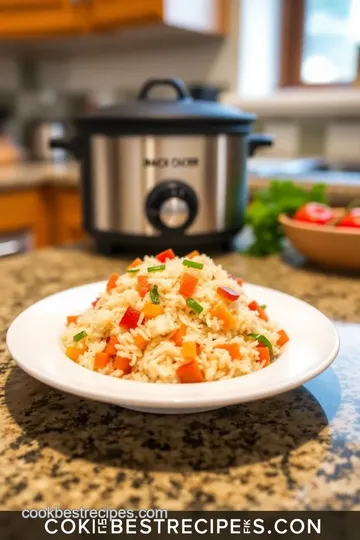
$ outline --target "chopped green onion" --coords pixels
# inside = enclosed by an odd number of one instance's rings
[[[198,314],[200,314],[203,310],[204,308],[192,298],[187,298],[186,300],[186,304],[194,311]]]
[[[266,309],[267,307],[268,306],[264,304],[259,306],[261,309]]]
[[[203,269],[204,265],[203,263],[199,263],[191,260],[184,259],[182,263],[185,266],[192,268],[201,269],[199,270]]]
[[[136,273],[140,271],[140,268],[128,268],[127,271],[129,273]]]
[[[165,264],[162,264],[160,265],[149,267],[147,269],[148,272],[156,272],[165,270],[166,266]]]
[[[273,348],[271,342],[263,335],[255,333],[251,333],[247,335],[250,337],[251,337],[264,345],[269,348],[271,356],[272,358],[273,354]]]
[[[85,331],[81,331],[81,332],[73,336],[73,340],[76,342],[80,342],[79,341],[87,336],[87,332]]]
[[[160,299],[158,291],[158,287],[157,285],[153,285],[150,290],[150,294],[151,300],[153,304],[160,304]]]

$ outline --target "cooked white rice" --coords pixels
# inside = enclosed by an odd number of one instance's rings
[[[95,306],[90,308],[78,317],[77,321],[66,326],[61,339],[65,350],[69,347],[78,347],[85,351],[78,359],[79,364],[91,370],[95,370],[111,376],[139,381],[159,383],[179,383],[178,368],[184,364],[180,346],[175,345],[170,335],[182,324],[186,325],[187,331],[183,341],[195,342],[200,346],[196,359],[205,381],[213,381],[241,376],[263,368],[265,363],[259,360],[258,341],[248,336],[251,332],[265,336],[272,344],[274,359],[281,351],[277,345],[279,328],[275,323],[262,320],[257,311],[249,309],[248,304],[252,299],[247,298],[242,287],[219,265],[206,255],[195,256],[192,260],[204,264],[201,270],[187,268],[182,264],[183,258],[177,258],[166,261],[166,269],[160,272],[148,273],[148,267],[159,265],[159,261],[153,257],[145,257],[139,268],[139,273],[126,273],[118,277],[115,287],[109,292],[104,291]],[[137,328],[128,331],[118,324],[129,305],[140,312],[146,302],[151,302],[149,291],[142,299],[136,288],[138,275],[147,275],[150,286],[157,285],[164,313],[152,319],[146,320],[142,313]],[[110,336],[116,336],[119,343],[115,346],[118,357],[130,359],[131,373],[125,374],[121,369],[113,369],[113,356],[103,369],[94,369],[94,361],[96,353],[104,351]],[[193,297],[204,309],[199,315],[189,308],[184,297],[179,293],[180,279],[184,272],[194,275],[199,279]],[[231,330],[224,330],[222,321],[209,312],[221,300],[236,318],[236,327]],[[228,287],[240,294],[239,298],[234,302],[223,302],[217,291],[218,287]],[[241,359],[233,359],[226,349],[215,348],[218,344],[238,343],[240,349]],[[148,343],[144,350],[139,350],[133,339],[139,333]],[[73,341],[74,335],[86,331],[86,336],[78,342]]]

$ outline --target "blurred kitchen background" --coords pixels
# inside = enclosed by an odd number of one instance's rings
[[[83,237],[78,166],[63,151],[48,149],[48,139],[71,131],[71,118],[102,106],[133,99],[145,80],[150,78],[179,77],[188,85],[194,98],[222,101],[259,115],[253,130],[274,134],[277,143],[249,161],[250,194],[273,178],[289,178],[304,183],[324,182],[328,184],[330,201],[339,206],[360,195],[360,0],[0,0],[0,255],[7,255],[19,250],[78,241]]]

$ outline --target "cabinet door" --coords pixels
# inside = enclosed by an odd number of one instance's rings
[[[144,23],[159,22],[163,21],[163,0],[93,0],[91,7],[91,23],[94,28],[101,28],[118,27],[123,25]]]
[[[0,0],[0,38],[9,37],[26,37],[49,36],[77,32],[86,28],[88,19],[89,10],[88,3],[83,0]]]

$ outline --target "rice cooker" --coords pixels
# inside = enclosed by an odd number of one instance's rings
[[[193,100],[183,83],[176,79],[154,79],[146,82],[139,92],[137,100],[99,109],[94,113],[74,119],[74,136],[70,139],[58,139],[51,142],[53,148],[63,148],[73,153],[81,161],[81,181],[84,226],[102,252],[123,251],[151,252],[171,246],[180,253],[192,248],[203,249],[226,247],[242,228],[247,199],[247,156],[252,155],[258,147],[272,145],[272,137],[264,134],[249,134],[256,116],[212,101]],[[151,91],[160,84],[174,89],[174,97],[170,99],[151,99]]]

